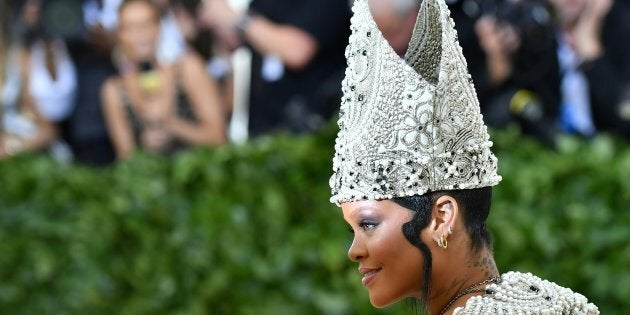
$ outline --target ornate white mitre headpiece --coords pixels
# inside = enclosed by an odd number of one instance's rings
[[[342,84],[343,96],[338,124],[340,128],[336,142],[333,163],[334,173],[330,180],[333,195],[331,201],[338,204],[352,201],[372,199],[378,200],[424,194],[431,191],[469,189],[496,185],[502,179],[497,173],[497,160],[490,150],[492,144],[481,116],[478,101],[448,8],[443,0],[424,0],[418,15],[414,32],[405,59],[400,58],[382,35],[371,14],[367,0],[355,0],[353,8],[352,31],[346,51],[347,65],[346,76]]]

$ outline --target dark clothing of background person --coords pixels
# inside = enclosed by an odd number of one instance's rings
[[[480,103],[484,105],[489,89],[485,59],[485,55],[479,44],[475,31],[475,24],[478,19],[483,13],[483,8],[479,6],[474,6],[475,10],[465,9],[465,3],[477,3],[477,1],[471,0],[457,0],[449,3],[449,8],[451,11],[451,16],[455,23],[455,27],[457,31],[459,41],[469,69]]]
[[[459,0],[449,5],[465,58],[477,92],[485,122],[490,126],[503,127],[512,122],[517,122],[525,134],[531,135],[548,144],[553,146],[556,130],[556,121],[559,114],[560,92],[560,83],[559,66],[556,54],[556,43],[554,39],[554,32],[550,13],[546,21],[534,19],[534,11],[543,8],[550,10],[540,1],[532,1],[521,5],[499,0],[493,1]],[[475,30],[477,21],[484,15],[492,15],[498,22],[512,25],[519,35],[521,43],[517,51],[511,55],[511,72],[508,78],[498,85],[493,85],[489,77],[487,57],[479,42],[479,38]],[[510,104],[518,91],[529,91],[532,97],[531,101],[534,107],[527,111],[516,111],[510,108]]]
[[[630,138],[630,109],[627,104],[630,100],[630,9],[625,5],[616,1],[606,17],[601,34],[604,53],[601,57],[582,65],[582,69],[587,78],[590,92],[591,110],[596,128],[601,131],[608,131],[622,135]],[[625,102],[625,109],[621,106]]]
[[[112,64],[109,52],[99,49],[87,41],[74,41],[69,43],[69,50],[76,65],[78,86],[74,110],[69,119],[69,139],[77,162],[94,166],[104,166],[113,162],[115,158],[114,151],[111,144],[101,109],[101,87],[107,78],[115,74],[116,70]]]
[[[304,69],[292,70],[285,66],[283,76],[276,81],[272,82],[264,77],[265,57],[255,51],[252,63],[252,80],[250,101],[249,133],[254,136],[275,131],[308,132],[318,127],[330,118],[338,109],[341,96],[341,82],[343,78],[345,66],[344,53],[350,31],[349,25],[350,9],[347,1],[341,0],[254,0],[249,7],[253,15],[261,15],[276,23],[294,26],[307,32],[317,40],[318,52]]]

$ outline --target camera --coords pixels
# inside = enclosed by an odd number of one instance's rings
[[[560,95],[559,78],[559,69],[557,59],[557,47],[555,25],[552,17],[552,10],[544,0],[468,0],[470,8],[476,8],[478,16],[485,15],[494,16],[498,27],[512,27],[519,40],[519,46],[510,54],[511,74],[508,80],[494,90],[487,100],[486,112],[484,116],[495,125],[501,125],[511,122],[517,122],[524,133],[532,135],[553,147],[556,135],[556,121],[559,110]],[[471,1],[475,1],[475,6],[471,5]]]
[[[497,7],[496,17],[498,22],[511,25],[517,32],[521,40],[521,46],[520,53],[525,55],[521,58],[536,58],[537,54],[543,53],[548,50],[554,41],[554,26],[551,11],[545,2],[537,0],[522,1],[501,1]]]

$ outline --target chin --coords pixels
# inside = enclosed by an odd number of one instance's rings
[[[390,302],[384,302],[377,300],[376,300],[371,297],[370,296],[370,301],[373,307],[381,309],[382,308],[384,308],[394,303]]]
[[[136,53],[135,55],[135,59],[139,62],[147,61],[150,60],[154,59],[154,51],[149,51],[151,52],[144,52]]]
[[[370,300],[370,303],[376,308],[384,308],[389,306],[399,301],[400,300],[404,298],[402,297],[383,296],[376,293],[370,292],[369,296]]]

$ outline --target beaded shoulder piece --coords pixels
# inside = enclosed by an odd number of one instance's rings
[[[481,116],[477,98],[448,8],[443,0],[423,0],[408,51],[404,58],[399,57],[383,36],[373,19],[367,0],[354,0],[351,33],[346,51],[347,67],[342,87],[343,95],[338,124],[340,129],[335,146],[336,151],[333,161],[333,175],[330,180],[332,192],[331,202],[339,204],[345,202],[372,199],[386,199],[424,194],[431,191],[477,188],[496,185],[502,179],[497,174],[497,160],[490,150],[492,145]]]
[[[453,315],[506,314],[535,314],[562,315],[566,314],[579,315],[594,315],[599,314],[598,308],[587,300],[583,295],[576,293],[569,289],[535,276],[529,273],[509,272],[502,275],[502,281],[497,284],[491,284],[486,287],[486,294],[482,296],[476,296],[469,299],[464,307],[455,309]]]

